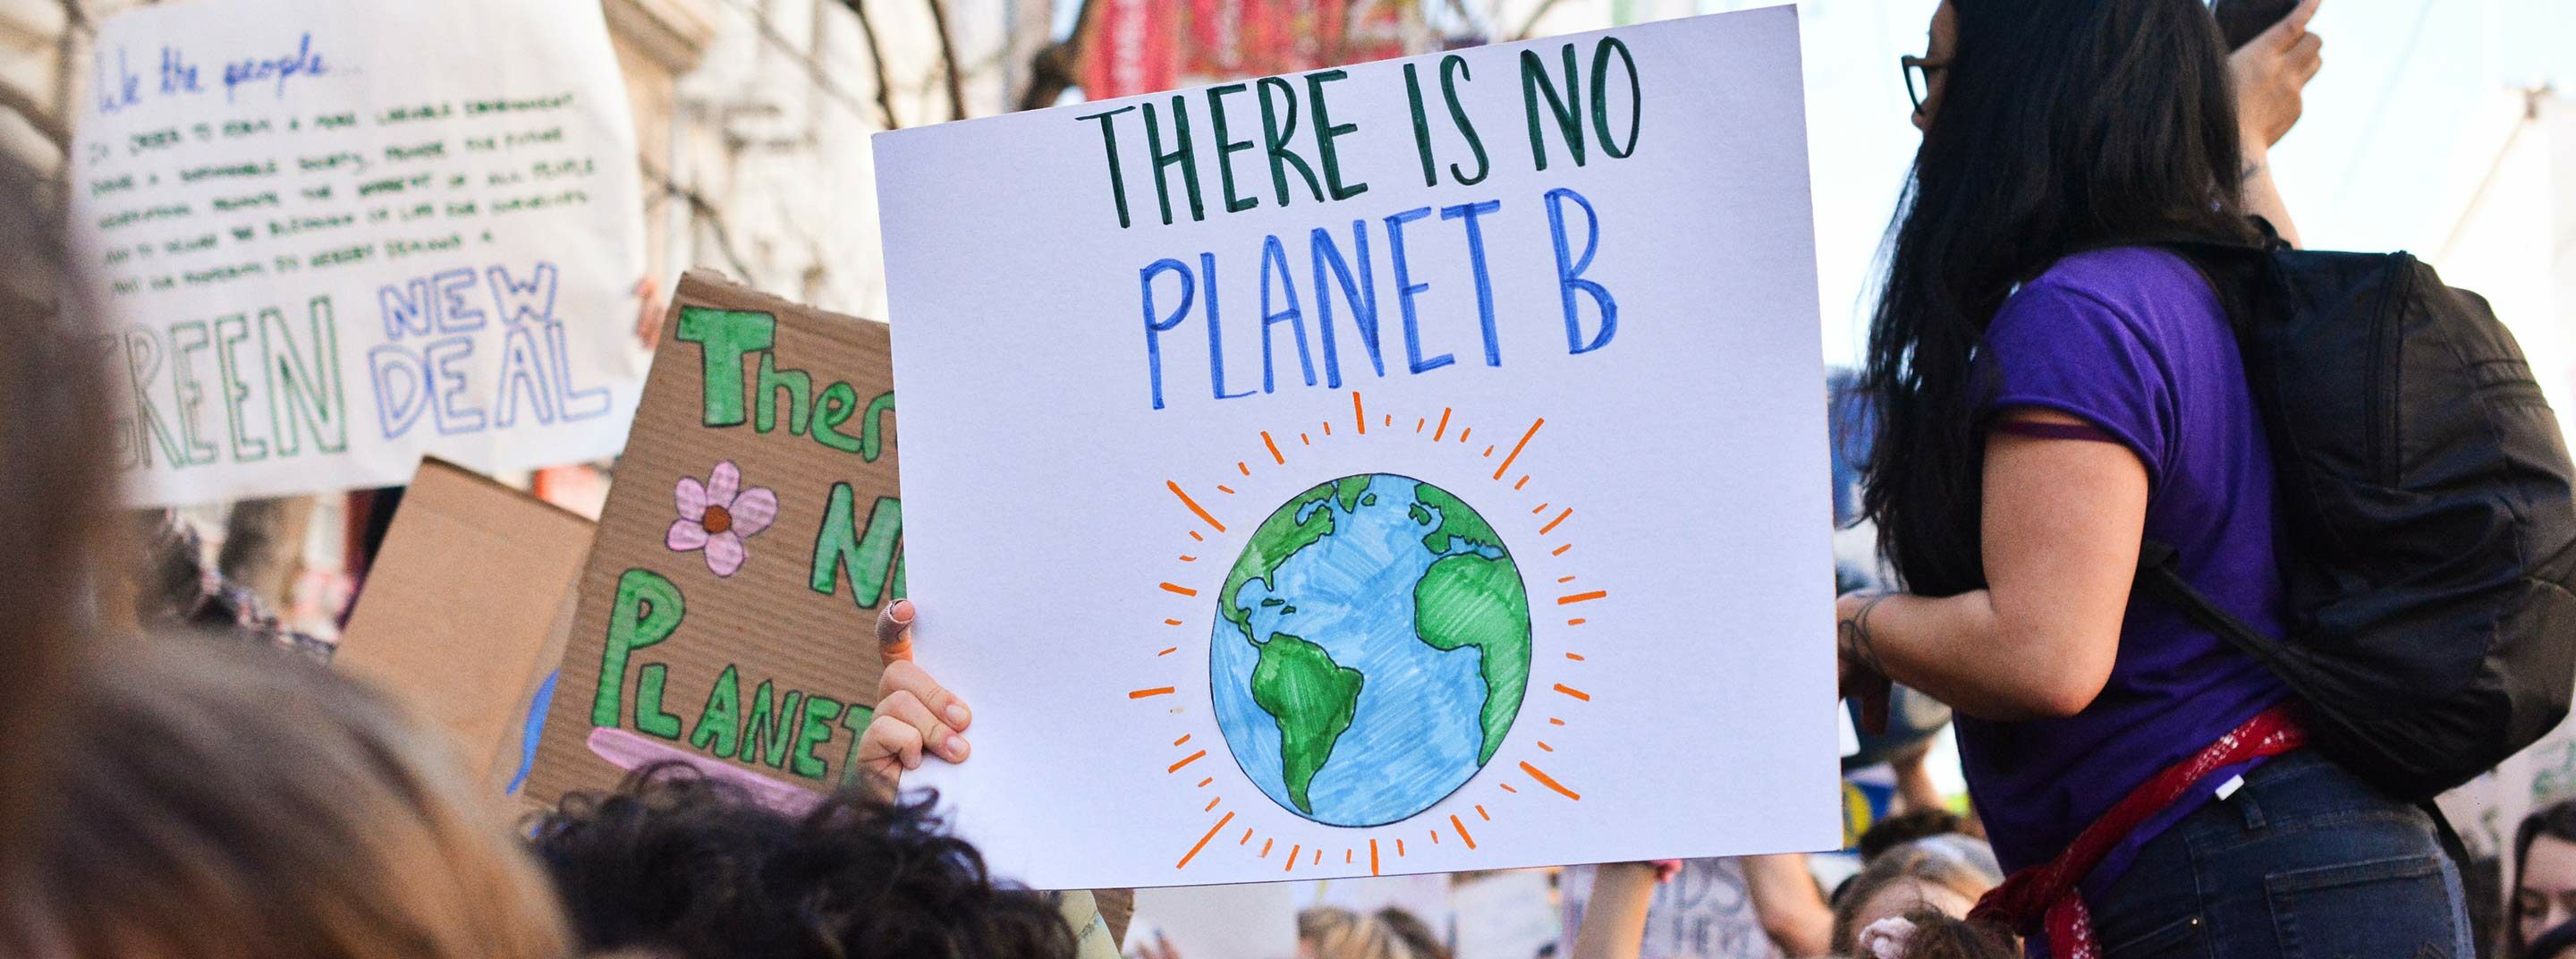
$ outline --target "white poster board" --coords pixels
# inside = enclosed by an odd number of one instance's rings
[[[631,418],[643,368],[633,291],[642,271],[636,141],[624,90],[598,4],[512,0],[388,3],[365,0],[202,0],[132,9],[100,24],[72,162],[75,248],[113,335],[104,342],[121,416],[101,434],[126,468],[128,497],[141,504],[177,504],[403,483],[426,452],[488,473],[613,455]]]
[[[976,707],[972,760],[915,774],[956,800],[961,825],[1001,872],[1045,888],[1288,880],[1830,848],[1838,844],[1828,452],[1795,13],[1778,7],[882,134],[875,139],[906,450],[902,476],[911,595],[920,601],[919,660]]]

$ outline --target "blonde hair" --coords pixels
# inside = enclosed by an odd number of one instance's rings
[[[1316,959],[1421,959],[1388,925],[1373,917],[1363,916],[1335,907],[1318,907],[1301,911],[1298,916],[1298,939],[1312,945]]]
[[[0,927],[14,953],[87,957],[148,956],[188,959],[337,959],[344,957],[561,959],[570,941],[551,888],[500,817],[497,796],[481,796],[442,749],[376,694],[304,661],[270,650],[172,637],[116,646],[89,669],[62,722],[80,735],[56,739],[43,771],[53,801],[37,824],[22,892]]]

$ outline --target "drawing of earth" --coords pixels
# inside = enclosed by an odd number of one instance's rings
[[[1308,489],[1279,507],[1255,529],[1221,587],[1210,649],[1214,712],[1232,755],[1244,772],[1278,805],[1309,820],[1347,828],[1383,825],[1418,815],[1464,784],[1493,756],[1513,724],[1526,692],[1532,633],[1527,595],[1519,570],[1494,529],[1468,505],[1436,485],[1381,473],[1350,476]]]

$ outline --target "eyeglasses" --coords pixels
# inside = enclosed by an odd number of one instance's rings
[[[1950,67],[1950,61],[1908,55],[1900,57],[1901,69],[1915,115],[1924,115],[1926,102],[1931,93],[1933,73]]]

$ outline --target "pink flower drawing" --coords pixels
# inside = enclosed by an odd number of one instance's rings
[[[703,551],[709,571],[720,577],[729,577],[739,570],[747,556],[744,540],[768,528],[776,518],[778,500],[772,489],[755,487],[740,491],[739,468],[731,461],[721,461],[714,465],[709,479],[703,486],[696,478],[683,476],[676,482],[675,497],[680,518],[668,530],[665,546],[676,552]]]

